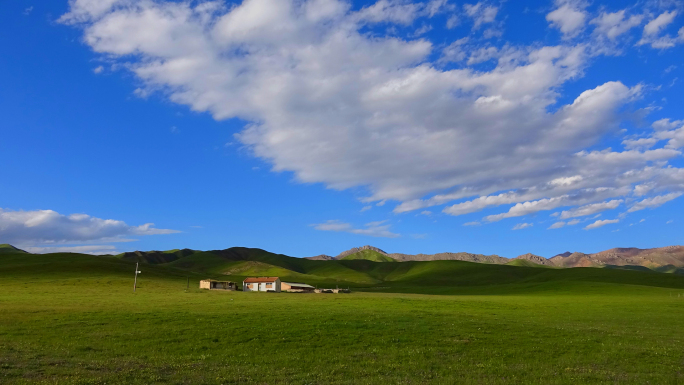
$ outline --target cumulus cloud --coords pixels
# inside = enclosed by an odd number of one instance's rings
[[[559,29],[565,38],[570,38],[576,36],[583,28],[586,22],[587,14],[583,9],[584,7],[582,3],[569,1],[556,1],[558,8],[546,15],[546,20],[549,22],[555,27]]]
[[[642,210],[648,208],[655,208],[660,206],[664,204],[681,196],[684,193],[678,192],[657,196],[651,198],[647,198],[638,202],[629,208],[628,212],[633,212]]]
[[[149,223],[138,226],[129,226],[124,221],[109,219],[102,219],[83,214],[62,215],[52,210],[18,211],[0,209],[0,240],[5,243],[24,245],[84,243],[95,242],[115,242],[128,241],[127,237],[176,233],[180,231],[165,229],[154,228],[154,223]]]
[[[531,227],[534,225],[531,223],[518,223],[520,224],[516,224],[512,229],[513,230],[519,230]]]
[[[612,220],[598,220],[584,227],[585,230],[588,230],[597,228],[610,224],[614,224],[619,222],[619,219],[616,219]]]
[[[232,7],[223,2],[174,2],[131,0],[73,0],[60,21],[83,29],[83,42],[118,66],[130,70],[140,83],[139,96],[159,92],[172,101],[212,115],[216,120],[239,118],[249,123],[235,137],[256,156],[271,164],[273,172],[290,171],[300,183],[322,183],[334,190],[362,186],[370,193],[363,202],[399,202],[394,211],[399,213],[468,199],[444,209],[445,214],[459,215],[501,205],[515,205],[499,218],[519,216],[559,207],[585,205],[632,193],[634,184],[654,183],[654,191],[679,188],[681,174],[667,162],[682,155],[675,138],[655,139],[673,144],[663,148],[640,146],[592,151],[605,137],[619,133],[622,109],[642,95],[642,86],[614,81],[596,85],[573,96],[572,102],[565,104],[564,84],[581,77],[593,50],[585,43],[499,48],[495,51],[466,40],[449,42],[439,56],[431,42],[410,32],[405,37],[367,33],[369,24],[397,25],[410,30],[446,8],[445,2],[423,3],[383,0],[355,10],[348,2],[333,0],[246,0]],[[550,20],[569,36],[581,30],[586,22],[582,3],[560,2]],[[496,23],[498,7],[481,1],[462,8],[477,30]],[[491,70],[447,69],[446,62],[464,62],[470,58],[473,65],[482,60],[497,60]],[[609,29],[631,20],[623,14],[595,25]]]
[[[366,224],[364,228],[355,228],[349,223],[342,222],[338,220],[328,220],[327,222],[311,225],[314,229],[322,231],[344,232],[361,235],[365,235],[375,237],[395,238],[400,237],[400,234],[393,233],[389,230],[391,226],[384,221],[371,222]]]

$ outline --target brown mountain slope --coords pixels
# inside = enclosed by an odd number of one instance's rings
[[[323,254],[319,255],[311,257],[305,257],[305,259],[312,260],[334,260],[335,258],[331,256]]]
[[[627,248],[614,248],[593,254],[573,253],[566,257],[559,255],[550,259],[556,266],[569,267],[583,267],[612,265],[617,266],[643,266],[651,268],[655,268],[670,265],[676,267],[684,267],[684,246],[669,246],[658,248],[649,249]]]
[[[397,253],[388,254],[388,256],[398,261],[423,261],[446,260],[457,260],[481,263],[500,264],[504,264],[510,261],[506,258],[504,258],[497,255],[485,255],[462,252],[454,253],[446,252],[444,253],[440,253],[428,255],[426,254],[419,254],[413,255]]]
[[[515,259],[527,260],[534,263],[547,266],[555,266],[555,264],[551,261],[550,260],[540,256],[533,254],[529,253],[518,256]]]

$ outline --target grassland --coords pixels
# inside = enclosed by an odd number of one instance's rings
[[[585,383],[674,384],[684,382],[684,277],[635,271],[599,269],[551,269],[477,264],[455,261],[419,263],[383,263],[360,260],[289,262],[300,274],[315,277],[323,284],[341,282],[358,287],[352,294],[328,295],[197,291],[198,280],[217,272],[192,273],[175,266],[143,265],[136,294],[132,292],[133,261],[71,254],[49,255],[3,254],[0,265],[0,383],[67,383],[308,384],[429,383],[498,384],[509,383],[568,384]],[[335,272],[346,273],[343,279],[331,279]],[[186,291],[187,277],[191,279],[190,291]],[[309,262],[333,262],[329,266]],[[363,276],[367,283],[352,280]]]

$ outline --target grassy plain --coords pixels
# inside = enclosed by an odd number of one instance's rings
[[[478,269],[476,264],[450,263],[438,264],[439,275],[421,264],[409,268],[399,281],[389,280],[382,263],[367,262],[368,271],[383,282],[349,294],[329,295],[197,291],[199,275],[168,267],[143,265],[137,293],[132,293],[132,263],[111,258],[70,255],[53,256],[5,255],[0,259],[0,384],[45,383],[330,384],[423,384],[497,384],[508,383],[571,384],[581,383],[684,384],[684,278],[671,275],[599,269],[540,269],[542,275],[525,272],[528,267],[497,267],[505,270]],[[187,276],[191,279],[190,291],[185,292]],[[467,276],[480,284],[469,286]],[[420,286],[412,277],[426,282]]]

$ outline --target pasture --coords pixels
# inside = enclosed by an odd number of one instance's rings
[[[349,294],[258,293],[199,291],[197,283],[202,276],[168,268],[143,266],[137,293],[132,292],[132,263],[101,257],[73,256],[47,263],[45,256],[0,257],[0,382],[5,384],[44,383],[102,384],[106,383],[231,384],[424,384],[502,384],[507,383],[570,384],[582,383],[671,384],[684,383],[684,278],[674,277],[662,287],[613,282],[550,280],[535,284],[510,284],[494,289],[463,288],[448,295],[400,293],[401,285],[366,287]],[[649,282],[663,274],[609,271],[622,279],[647,274]],[[448,292],[443,283],[423,291]],[[188,275],[191,279],[190,291],[185,290]]]

